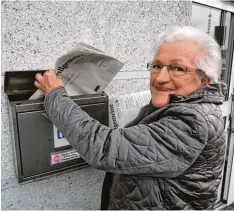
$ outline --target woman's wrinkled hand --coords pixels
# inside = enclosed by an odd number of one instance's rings
[[[34,85],[38,88],[43,91],[44,95],[46,96],[51,90],[61,86],[64,86],[64,82],[57,76],[55,70],[48,70],[50,71],[46,71],[43,75],[39,73],[37,73],[35,77],[36,78],[36,82],[35,80]]]

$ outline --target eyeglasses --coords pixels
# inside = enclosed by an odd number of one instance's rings
[[[191,72],[195,70],[196,71],[202,72],[202,71],[198,69],[190,68],[179,65],[168,65],[158,64],[154,64],[148,63],[147,65],[147,69],[150,71],[155,74],[159,74],[163,67],[166,66],[168,71],[171,76],[180,76],[184,75],[188,72]]]

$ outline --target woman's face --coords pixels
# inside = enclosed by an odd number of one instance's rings
[[[202,81],[202,77],[198,73],[196,70],[192,70],[183,75],[177,76],[173,76],[175,75],[169,73],[165,65],[159,72],[155,72],[152,68],[150,79],[150,87],[152,98],[152,102],[154,106],[158,107],[162,107],[168,103],[168,95],[171,94],[188,95],[192,92],[201,87],[205,85]],[[158,51],[152,63],[152,64],[175,65],[191,68],[197,69],[195,65],[195,61],[197,56],[201,53],[200,46],[196,42],[188,41],[168,41],[161,46]]]

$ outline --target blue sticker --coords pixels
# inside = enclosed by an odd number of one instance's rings
[[[57,129],[57,138],[60,139],[64,138],[63,134]]]

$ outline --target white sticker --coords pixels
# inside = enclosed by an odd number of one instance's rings
[[[56,148],[64,146],[70,145],[68,141],[64,138],[63,134],[57,129],[55,125],[53,125],[54,139],[54,148]]]
[[[66,150],[58,152],[55,152],[51,153],[51,165],[53,165],[61,163],[75,159],[80,158],[80,157],[79,153],[75,150],[73,149],[69,149],[71,150]]]

